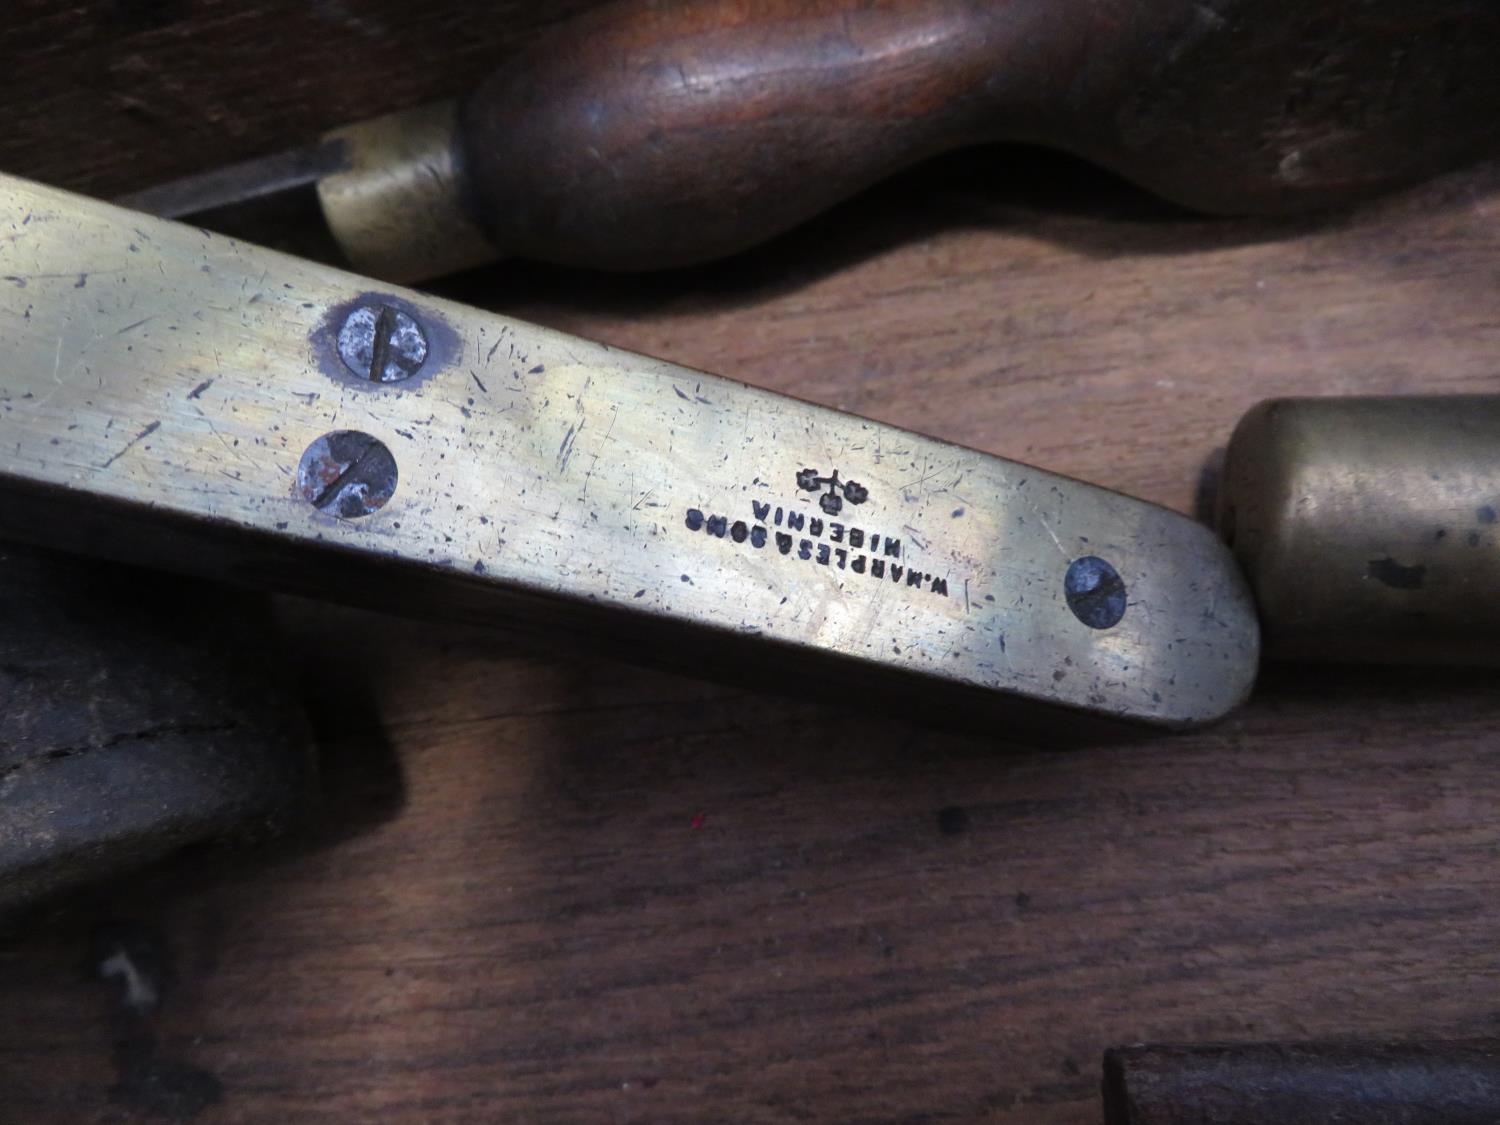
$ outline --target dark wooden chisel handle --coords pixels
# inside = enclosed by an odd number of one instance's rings
[[[1435,172],[1500,140],[1500,5],[1477,0],[920,0],[624,0],[563,24],[506,65],[463,104],[460,133],[467,197],[499,253],[580,265],[626,268],[674,266],[723,256],[778,233],[899,169],[944,150],[991,140],[1039,142],[1076,152],[1122,173],[1168,199],[1208,212],[1273,212],[1320,207]]]
[[[335,130],[314,146],[200,174],[119,200],[163,217],[214,216],[226,208],[316,183],[322,212],[347,265],[389,280],[416,281],[505,255],[609,270],[663,268],[721,258],[780,233],[894,172],[940,152],[992,141],[1030,142],[1067,150],[1106,166],[1169,200],[1208,213],[1277,213],[1326,207],[1430,175],[1500,146],[1500,5],[1485,0],[921,0],[619,0],[557,25],[513,58],[463,101],[420,107]],[[265,238],[230,221],[229,233]]]

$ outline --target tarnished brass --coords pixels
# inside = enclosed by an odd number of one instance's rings
[[[175,568],[416,612],[516,613],[632,640],[639,654],[707,667],[716,655],[792,673],[805,694],[860,701],[848,682],[955,688],[965,702],[1024,699],[1096,715],[1180,728],[1213,720],[1245,698],[1256,672],[1259,633],[1243,578],[1213,531],[1174,512],[1030,467],[413,292],[377,288],[355,276],[13,179],[0,179],[0,346],[0,531]],[[369,342],[340,357],[339,336],[354,309],[374,309],[354,319]]]
[[[1500,396],[1284,399],[1261,403],[1239,423],[1228,450],[1220,501],[1220,527],[1247,573],[1258,602],[1269,656],[1368,662],[1431,662],[1492,665],[1500,663]]]
[[[317,192],[329,227],[348,261],[360,272],[396,281],[408,281],[442,275],[493,260],[498,254],[482,230],[469,217],[460,194],[461,182],[456,165],[457,107],[452,101],[403,111],[342,128],[327,135],[324,143],[341,151],[347,167],[317,180]]]

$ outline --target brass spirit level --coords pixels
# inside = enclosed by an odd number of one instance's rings
[[[1257,669],[1258,631],[1247,589],[1228,552],[1209,530],[1178,514],[1088,484],[690,370],[348,274],[14,179],[0,177],[0,528],[5,534],[170,568],[420,613],[524,615],[633,640],[641,651],[764,656],[771,666],[840,683],[860,677],[962,691],[965,700],[1027,700],[1100,716],[1180,728],[1215,720],[1246,697]]]

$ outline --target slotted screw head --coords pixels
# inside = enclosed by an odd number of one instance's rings
[[[346,318],[338,334],[338,352],[345,365],[359,377],[373,382],[392,383],[407,379],[420,370],[428,355],[428,340],[420,324],[410,315],[389,305],[370,305],[357,306]]]
[[[1064,579],[1065,600],[1077,618],[1090,628],[1102,630],[1113,628],[1122,620],[1128,607],[1127,591],[1124,581],[1114,566],[1102,558],[1087,556],[1073,561],[1067,569]]]
[[[369,434],[341,429],[317,438],[304,453],[298,466],[297,483],[299,492],[312,506],[344,519],[354,519],[370,515],[384,506],[394,494],[398,477],[395,459],[386,445]]]

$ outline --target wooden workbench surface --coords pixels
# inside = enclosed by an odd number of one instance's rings
[[[152,877],[121,881],[69,913],[39,919],[0,946],[0,1121],[146,1121],[152,1105],[203,1121],[896,1121],[1099,1122],[1099,1052],[1130,1041],[1495,1034],[1500,1014],[1500,699],[1490,674],[1270,668],[1248,707],[1207,733],[1063,751],[1025,745],[1003,729],[957,736],[821,690],[779,697],[611,663],[546,636],[454,629],[287,601],[285,646],[325,752],[327,809],[314,838],[271,854],[196,856]],[[1186,511],[1239,414],[1260,398],[1291,393],[1500,392],[1500,167],[1478,167],[1351,214],[1286,224],[1210,222],[1176,214],[1071,163],[1002,150],[940,161],[734,263],[641,282],[506,265],[454,282],[447,291],[496,309],[1102,483]],[[147,152],[143,138],[174,113],[207,138],[199,160],[251,155],[269,143],[284,90],[257,113],[205,63],[176,70],[175,4],[74,5],[115,30],[50,39],[18,13],[0,45],[47,44],[6,85],[6,104],[48,111],[55,130],[23,129],[0,143],[5,168],[103,192],[192,167],[191,154]],[[102,921],[128,921],[159,950],[163,1000],[147,1037],[86,971],[90,933]],[[454,89],[491,45],[523,33],[497,16],[479,19],[453,69],[393,86],[372,109]],[[208,36],[248,52],[273,20],[207,4]],[[315,98],[321,72],[296,78],[314,108],[306,130],[359,114],[344,98]],[[357,36],[344,4],[285,5]],[[74,98],[67,61],[94,66],[94,98]]]

